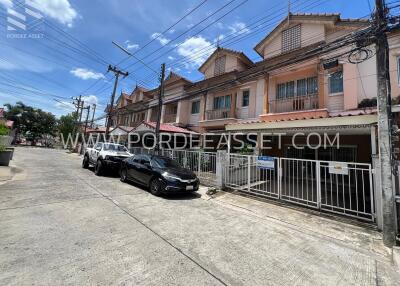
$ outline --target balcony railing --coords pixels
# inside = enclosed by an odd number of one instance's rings
[[[210,110],[206,111],[206,120],[212,120],[230,118],[231,116],[231,110],[229,109],[216,109],[214,110]]]
[[[273,100],[270,101],[270,113],[279,113],[299,111],[303,111],[317,109],[319,108],[318,96],[300,96],[302,97],[297,97],[281,99]]]
[[[164,117],[164,122],[167,123],[175,123],[176,121],[177,114],[170,113],[172,114],[165,114]]]

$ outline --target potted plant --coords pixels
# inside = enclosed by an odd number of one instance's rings
[[[0,122],[0,144],[6,146],[10,146],[12,141],[12,137],[10,136],[9,135],[10,130],[8,128],[5,124],[1,124]]]
[[[0,166],[9,166],[9,163],[11,159],[12,151],[7,149],[4,145],[0,145]]]

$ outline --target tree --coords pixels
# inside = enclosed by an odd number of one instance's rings
[[[76,121],[77,121],[77,115],[74,111],[73,113],[68,114],[60,117],[59,121],[58,122],[58,132],[63,135],[63,138],[68,138],[68,135],[73,133]]]
[[[13,120],[17,129],[17,133],[23,134],[27,139],[31,141],[35,144],[36,140],[45,137],[54,136],[56,132],[56,126],[57,120],[53,114],[30,106],[28,106],[21,102],[17,102],[14,106],[8,103],[4,105],[6,107],[5,116],[8,120]]]

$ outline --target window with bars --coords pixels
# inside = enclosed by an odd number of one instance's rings
[[[214,75],[217,76],[223,74],[225,72],[226,60],[226,56],[220,56],[222,57],[218,57],[215,61],[215,66]]]
[[[249,102],[250,92],[249,90],[244,90],[242,94],[242,107],[245,107],[249,106]]]
[[[214,97],[213,104],[213,108],[216,109],[226,109],[230,108],[231,102],[231,95],[228,95],[224,96]]]
[[[191,114],[196,114],[200,113],[200,101],[193,101],[192,103],[191,110]]]
[[[331,94],[342,93],[343,91],[343,71],[338,71],[331,74],[330,73],[329,84],[329,93]]]
[[[283,31],[282,34],[282,52],[284,53],[301,47],[301,25],[297,25]]]
[[[318,81],[317,77],[309,77],[311,78],[306,78],[279,84],[277,86],[277,92],[276,99],[283,99],[296,97],[307,96],[312,96],[318,94]]]

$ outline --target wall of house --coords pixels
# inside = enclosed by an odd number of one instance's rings
[[[323,24],[305,23],[301,23],[301,47],[316,43],[325,39],[325,28]],[[277,33],[264,48],[263,54],[265,59],[281,54],[282,50],[282,33]],[[290,27],[295,26],[299,24],[298,22],[292,21]],[[287,27],[283,28],[286,29]]]
[[[231,54],[221,53],[221,56],[224,55],[226,56],[225,73],[230,72],[235,70],[242,71],[246,69],[246,67],[244,63],[235,56]],[[215,59],[209,63],[206,67],[204,74],[206,79],[214,77],[215,65]]]
[[[257,98],[256,100],[257,92],[257,82],[255,81],[254,81],[241,85],[237,91],[236,104],[236,117],[240,119],[256,118],[256,104]],[[246,108],[242,106],[243,92],[244,90],[249,90],[250,92],[249,100],[249,104]]]

